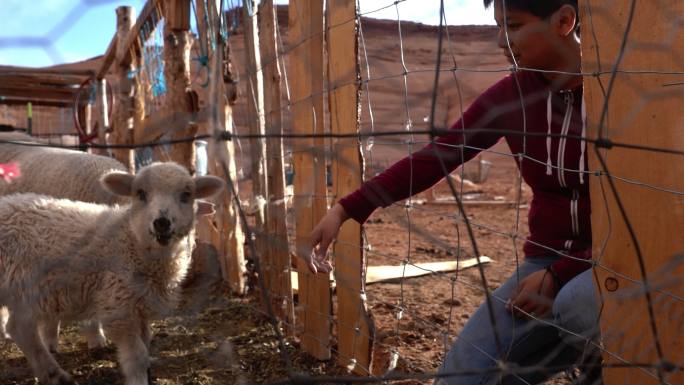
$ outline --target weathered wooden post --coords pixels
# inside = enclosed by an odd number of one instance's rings
[[[289,4],[289,45],[291,49],[289,57],[289,75],[291,90],[291,113],[293,125],[293,133],[307,135],[324,133],[323,100],[322,94],[324,74],[323,57],[323,0],[292,0]],[[293,140],[294,195],[293,199],[296,234],[295,244],[297,253],[303,253],[311,242],[309,236],[313,228],[327,211],[327,197],[324,148],[324,138],[298,138]],[[322,274],[312,275],[306,266],[297,262],[299,302],[296,312],[297,327],[302,343],[302,348],[318,359],[330,359],[330,348],[331,324],[330,316],[332,310],[330,278]]]
[[[223,55],[229,51],[225,46],[229,43],[220,36],[217,26],[221,11],[217,9],[214,1],[197,0],[196,6],[199,21],[198,26],[199,33],[209,39],[215,38],[217,42],[216,51],[207,43],[207,55],[214,59],[209,63],[210,85],[201,95],[206,113],[217,111],[216,122],[212,118],[205,123],[200,123],[199,132],[217,135],[223,132],[233,132],[232,107],[225,96],[224,68],[231,68],[226,64],[231,58]],[[205,223],[203,239],[211,242],[218,252],[224,278],[235,293],[242,294],[245,289],[245,275],[246,269],[244,251],[244,232],[233,201],[233,196],[230,192],[214,199],[216,207],[213,223]],[[232,189],[238,194],[234,141],[210,140],[208,144],[208,170],[210,174],[221,177],[225,176],[222,160],[225,160],[230,179],[233,183]]]
[[[195,95],[191,89],[190,68],[190,52],[193,42],[192,34],[190,30],[190,0],[165,0],[163,9],[165,18],[164,31],[164,46],[163,50],[164,66],[164,76],[167,88],[164,110],[164,114],[168,117],[178,112],[188,117],[198,110]],[[195,151],[193,141],[176,144],[171,147],[170,158],[176,162],[185,166],[191,173],[195,173]],[[187,119],[181,119],[185,127],[174,127],[170,135],[171,139],[177,139],[193,137],[197,131],[197,126],[193,123],[185,123]]]
[[[117,87],[113,93],[116,101],[112,119],[112,131],[109,138],[111,143],[116,144],[132,144],[132,98],[133,92],[132,83],[129,75],[133,69],[131,61],[126,59],[127,51],[126,43],[135,18],[133,7],[123,6],[116,9],[117,19],[116,45],[115,66],[114,71],[117,83]],[[121,162],[133,173],[134,167],[133,151],[126,149],[115,149],[111,151],[115,158]]]
[[[266,280],[275,313],[289,325],[294,325],[294,313],[291,280],[291,264],[286,222],[285,189],[283,158],[283,139],[278,136],[283,134],[281,73],[278,60],[277,39],[277,15],[272,0],[264,0],[259,9],[259,23],[261,56],[264,74],[264,95],[265,129],[267,135],[273,135],[268,138],[266,155],[267,171],[267,188],[268,194],[266,216],[266,251],[261,266],[266,275]],[[287,328],[292,333],[294,328]]]
[[[587,149],[591,170],[601,170],[600,174],[587,174],[584,179],[590,183],[592,207],[593,256],[596,261],[597,289],[603,303],[600,320],[605,384],[684,384],[684,373],[680,369],[684,361],[682,326],[684,307],[681,299],[684,295],[684,236],[684,195],[676,192],[684,191],[684,156],[615,146],[606,148],[588,144]],[[681,150],[684,146],[684,131],[681,127],[681,108],[684,92],[682,81],[684,46],[669,43],[681,27],[672,15],[684,15],[684,2],[673,0],[660,1],[656,7],[652,3],[623,0],[604,5],[600,2],[582,2],[582,70],[586,73],[597,73],[595,77],[585,77],[584,85],[588,127],[587,137],[656,148]],[[626,32],[631,5],[636,7],[630,31]],[[605,94],[612,77],[611,69],[618,70],[609,95]],[[627,42],[619,67],[615,67],[625,37]]]
[[[257,136],[265,135],[263,72],[261,63],[258,33],[257,8],[256,0],[244,0],[243,5],[243,18],[246,62],[247,92],[247,108],[250,134]],[[259,255],[251,257],[261,259],[266,251],[265,215],[268,192],[266,183],[267,171],[264,157],[266,152],[266,139],[262,137],[253,137],[249,139],[250,146],[252,193],[252,203],[255,207],[255,222],[253,234],[256,245],[256,251]]]
[[[341,230],[334,248],[338,311],[338,348],[340,365],[351,368],[355,374],[370,374],[372,346],[374,337],[374,324],[366,308],[364,264],[365,264],[365,252],[360,225],[354,221],[347,221]],[[342,0],[327,0],[328,50],[328,82],[331,130],[332,134],[355,134],[359,132],[360,74],[358,59],[358,24],[349,20],[356,20],[356,3]],[[364,164],[360,138],[333,138],[332,161],[333,188],[336,200],[354,191],[363,181]]]
[[[106,142],[105,138],[110,128],[109,113],[109,105],[107,97],[107,88],[108,86],[107,81],[104,77],[100,79],[96,79],[97,83],[97,90],[95,108],[95,119],[94,128],[97,132],[98,144],[105,144]],[[89,152],[97,154],[105,154],[107,151],[100,149],[93,149]]]

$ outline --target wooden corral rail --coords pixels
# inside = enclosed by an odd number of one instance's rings
[[[10,67],[0,67],[0,104],[23,104],[30,102],[35,105],[68,106],[74,104],[74,99],[81,85],[93,76],[93,71],[64,71],[45,69],[29,69]]]

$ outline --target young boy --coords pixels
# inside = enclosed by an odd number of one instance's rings
[[[366,183],[355,192],[341,199],[324,217],[312,232],[312,254],[305,257],[312,272],[329,272],[332,267],[325,252],[344,221],[351,218],[362,224],[377,207],[384,207],[424,190],[442,179],[444,175],[439,157],[450,171],[477,155],[478,149],[490,148],[502,137],[506,139],[524,179],[534,192],[529,211],[529,236],[524,246],[525,260],[509,280],[491,294],[495,331],[486,302],[471,316],[444,360],[437,383],[450,385],[503,383],[508,384],[539,383],[563,368],[569,367],[590,351],[588,341],[596,336],[598,313],[590,271],[591,245],[590,209],[585,142],[565,136],[583,136],[586,123],[580,71],[581,55],[578,33],[577,0],[484,0],[485,8],[494,5],[495,17],[499,30],[498,45],[517,70],[488,89],[466,110],[462,118],[451,127],[457,132],[439,138],[433,143],[400,161]],[[484,128],[502,130],[498,132],[476,130]],[[510,370],[497,370],[503,362]]]

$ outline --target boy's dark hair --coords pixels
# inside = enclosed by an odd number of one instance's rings
[[[573,6],[577,12],[578,10],[578,0],[505,0],[506,7],[509,9],[513,9],[532,13],[532,14],[541,18],[546,18],[558,10],[562,6],[567,4]],[[485,7],[487,8],[496,0],[484,0]]]

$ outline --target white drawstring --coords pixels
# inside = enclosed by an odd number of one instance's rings
[[[567,135],[568,135],[573,113],[573,106],[574,98],[571,91],[562,91],[564,95],[564,99],[566,106],[565,114],[562,125],[558,148],[558,158],[557,162],[559,183],[561,187],[567,187],[565,179],[565,167],[564,163],[567,140]]]
[[[585,100],[583,95],[581,106],[582,128],[582,132],[580,142],[581,140],[581,153],[579,161],[579,178],[580,184],[584,184],[584,178],[585,164],[584,160],[586,145],[585,139],[586,131],[586,121],[587,117]]]
[[[547,152],[546,171],[546,175],[552,175],[551,147],[552,138],[551,137],[551,132],[552,110],[552,93],[553,92],[549,91],[547,101],[547,129],[546,148]]]

